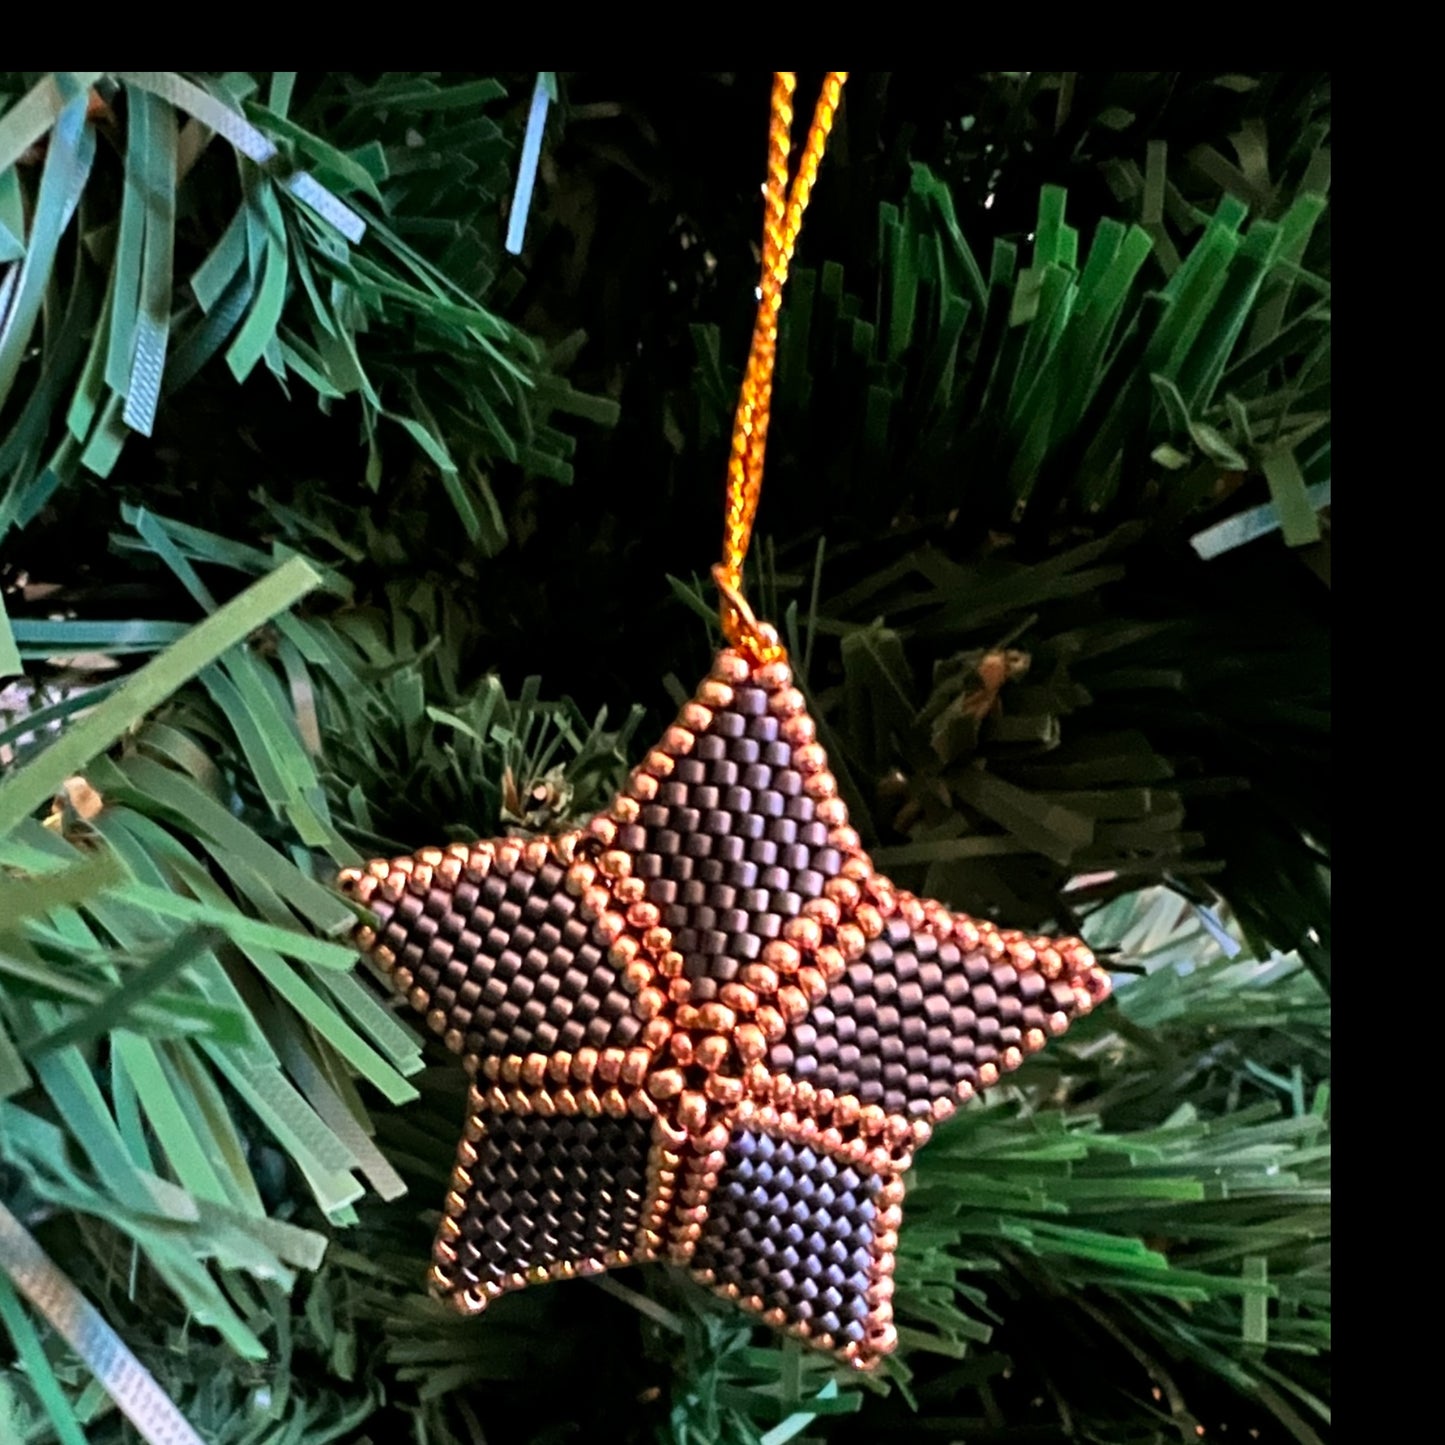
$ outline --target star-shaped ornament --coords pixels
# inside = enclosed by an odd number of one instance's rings
[[[771,1324],[868,1369],[895,1347],[891,1281],[904,1196],[903,1175],[935,1125],[1106,997],[1110,983],[1083,942],[998,929],[902,891],[875,872],[849,822],[809,714],[785,661],[756,662],[730,648],[610,808],[571,834],[433,848],[343,874],[342,887],[378,919],[357,940],[472,1076],[466,1122],[433,1253],[432,1289],[465,1314],[518,1287],[656,1260],[673,1262]]]

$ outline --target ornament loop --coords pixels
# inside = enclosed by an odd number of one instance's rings
[[[740,588],[722,564],[716,564],[711,571],[722,600],[721,617],[723,633],[729,645],[758,663],[774,662],[784,657],[785,652],[773,627],[757,619]]]
[[[736,413],[728,462],[722,571],[732,589],[723,591],[722,627],[730,643],[755,652],[758,623],[739,606],[742,568],[750,540],[759,499],[770,412],[782,293],[804,214],[811,195],[847,72],[829,72],[824,80],[796,174],[789,187],[788,171],[796,78],[793,72],[776,72],[772,92],[767,174],[764,186],[764,221],[758,310]]]

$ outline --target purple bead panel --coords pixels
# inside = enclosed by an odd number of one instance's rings
[[[464,872],[455,887],[436,875],[426,890],[415,884],[393,905],[376,892],[368,904],[384,923],[377,937],[430,996],[429,1007],[443,1010],[449,1027],[463,1032],[466,1052],[488,1055],[515,1055],[630,1045],[643,1029],[607,955],[607,945],[581,916],[578,901],[565,891],[563,867],[550,861],[534,874],[519,866],[509,874]]]
[[[802,1145],[761,1134],[738,1133],[727,1147],[727,1161],[709,1201],[709,1217],[693,1258],[693,1268],[714,1271],[716,1285],[736,1285],[744,1296],[760,1296],[765,1309],[783,1308],[790,1322],[807,1322],[815,1334],[828,1333],[840,1343],[863,1340],[872,1257],[871,1249],[881,1178]]]
[[[651,1126],[635,1119],[485,1115],[486,1135],[478,1144],[457,1247],[456,1287],[466,1289],[482,1283],[503,1283],[507,1276],[537,1268],[601,1258],[610,1251],[632,1251],[642,1222]]]
[[[1071,1015],[1077,1008],[1071,987],[1061,982],[1051,984],[1036,970],[1017,971],[1007,960],[993,963],[983,951],[964,956],[957,946],[924,933],[913,934],[899,918],[890,920],[883,936],[870,943],[865,957],[849,967],[825,1000],[772,1049],[768,1060],[771,1070],[909,1117],[926,1114],[933,1099],[950,1096],[961,1082],[977,1086],[980,1066],[997,1061],[1005,1048],[1019,1045],[1027,1028],[1045,1029],[1049,1015],[1059,1010]]]
[[[736,687],[731,705],[714,713],[712,724],[660,785],[654,801],[643,805],[637,823],[618,828],[617,845],[633,853],[633,873],[647,881],[648,890],[685,961],[684,974],[694,982],[692,1001],[705,1003],[763,949],[837,871],[842,863],[792,761],[792,748],[780,736],[780,723],[768,710],[768,694],[757,686]]]

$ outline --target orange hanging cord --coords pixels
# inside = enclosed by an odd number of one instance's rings
[[[829,72],[823,83],[796,176],[787,188],[796,73],[776,72],[772,91],[758,312],[734,424],[727,473],[723,558],[712,572],[721,596],[721,626],[728,643],[762,661],[773,661],[783,654],[774,632],[756,621],[742,594],[742,572],[759,500],[769,419],[782,292],[802,222],[848,72]]]

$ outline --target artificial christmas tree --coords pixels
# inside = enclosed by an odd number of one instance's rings
[[[332,872],[433,838],[562,833],[614,794],[641,723],[680,707],[717,634],[704,582],[751,307],[764,72],[641,78],[600,72],[536,76],[94,73],[5,76],[0,113],[0,669],[0,1196],[6,1207],[0,1310],[15,1366],[0,1380],[0,1430],[22,1439],[123,1438],[119,1340],[202,1439],[543,1439],[575,1431],[632,1439],[913,1438],[921,1423],[966,1439],[1325,1438],[1328,1328],[1328,815],[1324,812],[1329,489],[1328,78],[1306,73],[991,73],[948,79],[853,75],[781,311],[769,479],[747,590],[779,625],[852,822],[876,864],[908,888],[1029,929],[1080,933],[1113,969],[1117,999],[943,1127],[913,1168],[893,1302],[899,1352],[865,1381],[770,1338],[661,1268],[520,1293],[457,1321],[420,1296],[419,1267],[449,1170],[463,1086],[355,968]],[[96,1307],[88,1342],[54,1317],[62,1280]],[[556,95],[540,149],[521,145],[536,93]],[[522,224],[512,211],[531,154],[539,170]],[[603,706],[644,702],[610,730]]]

